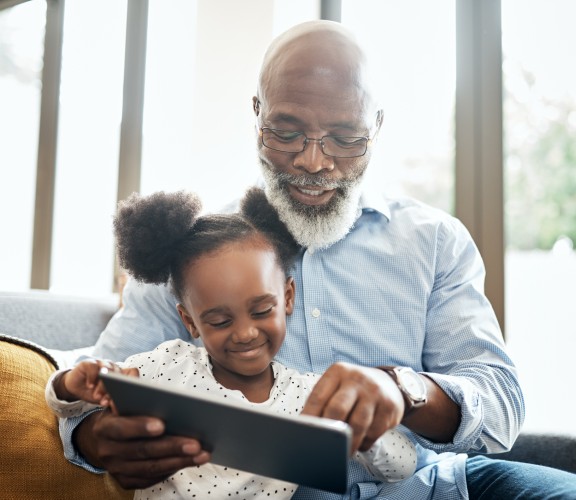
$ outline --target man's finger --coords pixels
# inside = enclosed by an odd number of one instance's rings
[[[165,430],[164,422],[158,418],[141,416],[125,417],[114,415],[107,410],[105,410],[104,414],[100,420],[95,426],[94,432],[102,438],[110,440],[123,441],[132,439],[154,437],[162,435]]]
[[[117,464],[113,463],[108,464],[107,470],[121,485],[124,489],[143,489],[158,483],[166,479],[180,470],[184,468],[196,465],[192,457],[172,457],[154,461],[150,460],[146,461],[124,461]]]
[[[339,388],[340,381],[338,377],[331,376],[330,368],[318,381],[307,399],[302,411],[303,414],[315,416],[322,416],[325,408],[326,404],[334,393]]]

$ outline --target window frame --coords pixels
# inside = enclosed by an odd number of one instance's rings
[[[456,0],[456,53],[455,178],[455,215],[467,226],[479,249],[487,268],[486,293],[494,308],[500,324],[504,331],[504,241],[502,103],[501,6],[500,0]],[[49,289],[52,244],[59,89],[62,52],[62,32],[65,0],[47,0],[47,8],[44,65],[38,156],[32,265],[30,287],[40,289]],[[148,0],[128,0],[126,40],[126,60],[124,72],[124,95],[119,162],[118,199],[122,199],[132,192],[139,190],[141,166],[143,106],[148,8]],[[341,0],[319,0],[319,17],[339,21],[341,17]],[[19,0],[0,0],[0,9],[11,7],[23,2]]]

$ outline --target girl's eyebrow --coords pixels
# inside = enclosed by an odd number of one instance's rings
[[[224,314],[228,312],[230,310],[225,306],[218,306],[211,308],[204,311],[200,314],[200,319],[204,319],[208,316],[214,314]]]
[[[200,319],[204,320],[208,316],[214,314],[225,314],[229,313],[229,307],[222,305],[208,309],[204,311],[200,314]],[[264,294],[259,296],[253,297],[249,300],[249,305],[256,305],[266,301],[276,301],[278,297],[274,294],[268,293],[270,294]]]
[[[263,294],[263,295],[255,297],[253,297],[250,301],[251,304],[258,304],[265,301],[270,300],[276,300],[276,298],[277,298],[275,294]]]

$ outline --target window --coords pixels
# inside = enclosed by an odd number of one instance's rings
[[[576,238],[576,67],[573,63],[576,37],[572,22],[576,17],[576,4],[570,0],[502,0],[504,102],[505,158],[506,197],[505,201],[506,243],[506,324],[507,340],[524,382],[527,404],[527,427],[544,428],[549,424],[549,410],[563,400],[575,411],[576,403],[566,401],[564,388],[555,383],[554,367],[561,369],[571,366],[576,345],[574,314],[576,299],[576,254],[573,249]],[[554,412],[555,425],[558,430],[574,431],[573,411]]]
[[[161,189],[168,190],[189,189],[199,193],[206,210],[217,210],[238,196],[258,179],[259,173],[255,145],[255,122],[251,100],[256,90],[258,71],[264,51],[273,37],[294,24],[319,17],[318,6],[308,0],[254,1],[250,3],[254,15],[246,16],[247,3],[232,1],[207,1],[173,0],[169,5],[161,0],[151,1],[149,16],[141,191],[147,193]]]
[[[258,15],[245,17],[246,3],[231,1],[150,0],[148,9],[142,162],[140,191],[146,193],[157,190],[192,189],[200,193],[206,209],[218,209],[256,180],[258,169],[254,147],[255,133],[251,99],[255,91],[257,72],[264,49],[275,35],[292,24],[319,17],[319,4],[305,0],[252,0],[251,6]],[[98,4],[69,0],[64,9],[61,71],[57,107],[58,111],[53,222],[45,248],[51,249],[51,258],[44,264],[47,285],[52,291],[73,294],[108,294],[114,282],[114,247],[111,221],[116,205],[121,144],[125,42],[127,35],[127,1],[107,0]],[[0,149],[1,175],[10,182],[0,182],[3,229],[16,244],[3,246],[0,255],[1,289],[28,289],[33,259],[34,206],[44,33],[47,18],[46,1],[31,1],[0,11],[2,55],[0,70],[0,105],[9,112],[0,114],[1,137],[15,138]],[[50,185],[40,187],[41,192],[50,192]],[[226,134],[226,146],[222,148],[222,136]],[[64,5],[56,0],[50,6]]]
[[[10,290],[28,289],[30,281],[36,176],[38,133],[40,118],[41,75],[44,47],[44,37],[46,6],[45,0],[35,0],[0,11],[0,111],[0,206],[2,237],[0,248],[0,281],[2,288]]]
[[[407,0],[399,1],[343,0],[341,21],[357,33],[369,52],[371,60],[376,62],[374,76],[384,110],[384,120],[377,144],[378,152],[369,170],[369,175],[390,194],[408,195],[453,213],[454,158],[455,45],[455,0]]]
[[[126,15],[126,0],[105,0],[98,2],[66,2],[62,56],[54,218],[54,233],[51,268],[51,290],[59,292],[85,294],[96,293],[105,294],[113,288],[113,236],[110,221],[116,205],[120,127],[122,115],[122,100]]]

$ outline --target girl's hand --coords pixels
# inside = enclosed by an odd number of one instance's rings
[[[136,368],[123,368],[109,361],[103,360],[87,360],[80,363],[70,370],[64,373],[54,381],[54,388],[59,399],[63,399],[70,402],[80,400],[106,407],[111,406],[111,400],[99,376],[102,367],[112,371],[123,373],[132,376],[138,377],[139,373]]]

